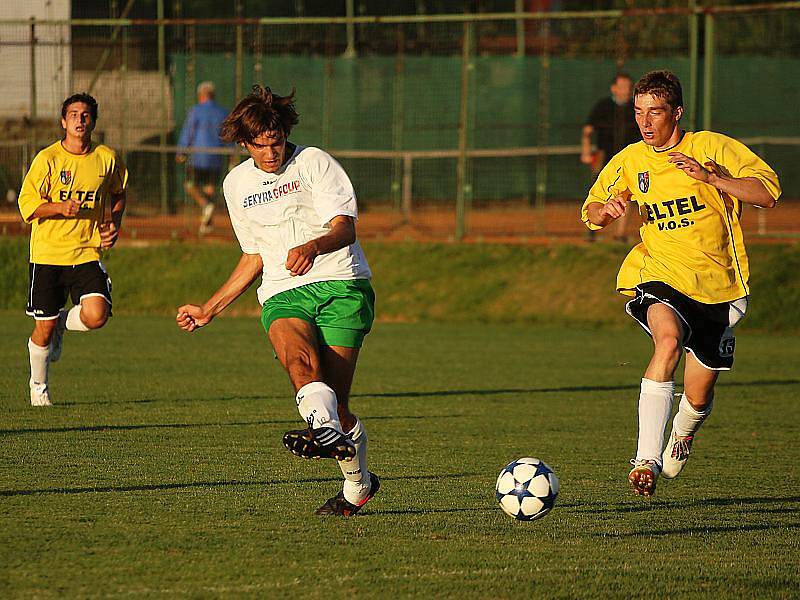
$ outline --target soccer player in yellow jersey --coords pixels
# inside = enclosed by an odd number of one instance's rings
[[[111,283],[100,260],[101,249],[111,248],[117,241],[126,202],[127,168],[110,148],[92,142],[91,138],[97,119],[97,101],[89,94],[75,94],[62,102],[61,123],[66,136],[37,154],[23,182],[18,201],[22,218],[32,225],[30,245],[30,280],[26,313],[36,320],[28,345],[31,369],[30,396],[32,406],[51,406],[48,384],[49,363],[59,360],[64,330],[86,331],[103,327],[111,313]],[[70,310],[64,310],[68,294],[74,305]],[[110,219],[106,219],[106,208],[110,204]]]
[[[681,84],[670,71],[653,71],[642,77],[634,88],[635,117],[643,139],[619,152],[603,169],[583,205],[582,219],[591,230],[605,227],[631,210],[634,201],[644,221],[640,231],[642,241],[626,256],[618,275],[617,290],[633,298],[625,308],[653,339],[655,349],[642,379],[638,406],[639,426],[637,451],[628,479],[636,495],[653,495],[658,477],[676,478],[688,458],[695,434],[711,411],[718,372],[732,367],[735,342],[732,329],[745,314],[749,292],[749,270],[740,223],[742,202],[763,208],[773,207],[782,192],[775,172],[742,143],[721,134],[706,131],[686,132],[679,127],[683,109]],[[685,348],[684,386],[670,437],[664,448],[664,429],[671,415],[675,372]]]

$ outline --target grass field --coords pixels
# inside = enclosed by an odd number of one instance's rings
[[[404,596],[477,598],[682,597],[790,598],[799,596],[800,460],[800,336],[747,332],[738,339],[736,370],[721,377],[714,414],[700,434],[686,472],[675,482],[660,482],[657,496],[650,501],[632,496],[626,488],[627,460],[635,448],[635,401],[650,342],[633,325],[619,330],[468,324],[379,324],[365,346],[351,401],[370,433],[371,469],[382,476],[382,490],[357,517],[347,520],[312,516],[313,509],[339,489],[339,471],[334,463],[301,461],[282,449],[283,430],[299,425],[289,387],[255,319],[221,319],[193,336],[181,333],[167,317],[117,316],[102,332],[67,334],[63,359],[52,370],[53,409],[32,409],[27,398],[26,317],[0,311],[0,457],[0,597],[17,597],[384,597]],[[501,468],[513,458],[531,455],[547,460],[561,478],[562,490],[556,509],[542,521],[519,524],[502,513],[494,501],[494,481]]]

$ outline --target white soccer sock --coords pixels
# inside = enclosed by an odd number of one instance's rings
[[[336,395],[333,389],[323,382],[315,381],[305,385],[298,390],[296,397],[297,406],[300,414],[310,427],[315,429],[323,426],[332,428],[343,434],[337,410],[338,403]]]
[[[355,445],[356,455],[349,460],[337,461],[345,478],[343,493],[346,500],[351,503],[357,505],[361,503],[370,491],[371,484],[367,464],[367,452],[368,440],[366,432],[360,420],[356,419],[356,424],[347,434]]]
[[[81,305],[79,304],[72,307],[67,314],[66,324],[66,328],[71,331],[83,331],[81,332],[89,331],[89,329],[83,322],[80,317]]]
[[[48,378],[48,374],[50,346],[41,347],[36,344],[29,338],[28,345],[31,370],[31,378],[32,382],[40,384],[47,384]]]
[[[676,435],[683,437],[694,435],[699,429],[705,420],[711,413],[713,406],[713,399],[707,406],[705,410],[699,411],[692,407],[684,393],[681,397],[677,411],[673,421],[673,427]]]
[[[662,453],[664,442],[664,433],[665,427],[671,415],[674,390],[674,381],[659,382],[643,378],[641,384],[641,388],[638,406],[639,430],[636,460],[654,460],[660,467],[662,464]]]

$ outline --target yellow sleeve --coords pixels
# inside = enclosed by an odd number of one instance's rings
[[[126,165],[118,155],[115,156],[115,165],[112,177],[111,185],[109,191],[112,195],[116,195],[120,194],[126,190],[128,181],[128,171]]]
[[[601,171],[596,180],[590,189],[587,198],[583,204],[581,211],[581,219],[590,230],[598,230],[603,228],[589,222],[587,208],[590,203],[597,203],[606,204],[610,199],[627,191],[627,184],[624,177],[623,168],[624,162],[621,156],[624,152],[624,150],[612,158]]]
[[[775,201],[779,198],[782,192],[778,176],[768,164],[745,145],[737,140],[721,134],[714,134],[713,138],[716,143],[709,153],[710,158],[727,173],[736,178],[750,177],[760,180]]]
[[[29,170],[24,178],[18,200],[19,209],[23,219],[27,222],[31,220],[31,216],[36,210],[40,206],[50,200],[51,180],[50,182],[51,173],[50,166],[46,158],[40,152],[34,159]]]

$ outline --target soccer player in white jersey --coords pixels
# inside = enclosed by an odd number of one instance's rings
[[[69,97],[62,103],[61,124],[65,132],[64,138],[45,148],[36,155],[24,179],[18,201],[21,217],[31,225],[28,304],[26,312],[36,320],[28,343],[30,366],[30,401],[33,406],[50,406],[52,402],[48,383],[49,367],[61,357],[64,330],[83,332],[103,327],[111,314],[111,282],[101,262],[101,251],[112,247],[117,241],[126,204],[127,170],[123,162],[111,148],[91,141],[98,114],[98,104],[90,94],[80,93]],[[68,311],[64,308],[69,295],[74,305]]]
[[[351,516],[378,492],[379,478],[367,470],[367,436],[362,422],[349,410],[349,393],[362,343],[374,320],[374,293],[370,284],[371,272],[356,235],[357,204],[353,186],[339,163],[321,149],[293,144],[287,138],[299,119],[294,107],[294,94],[282,97],[258,85],[235,108],[222,124],[221,139],[244,146],[252,157],[234,168],[224,180],[223,189],[232,224],[243,254],[227,281],[202,305],[187,304],[178,309],[177,324],[189,333],[207,324],[261,276],[262,281],[258,291],[264,329],[295,390],[297,407],[308,428],[286,432],[282,441],[289,451],[303,458],[336,458],[345,480],[342,491],[320,507],[315,514]]]
[[[681,84],[670,71],[653,71],[642,77],[634,88],[635,115],[643,140],[620,151],[603,169],[583,205],[582,219],[591,230],[607,226],[629,211],[634,200],[644,221],[640,231],[642,241],[628,254],[618,274],[617,291],[633,297],[625,308],[652,338],[655,348],[642,380],[638,406],[639,422],[638,447],[628,478],[635,495],[653,495],[659,475],[674,479],[687,461],[696,432],[712,410],[715,384],[720,371],[732,368],[735,339],[732,330],[745,314],[749,293],[749,267],[740,224],[742,203],[764,208],[774,207],[782,191],[776,173],[743,144],[722,134],[707,131],[685,132],[679,125],[684,111]],[[674,391],[674,375],[685,348],[684,387],[669,439],[664,447],[664,431],[671,414]]]

